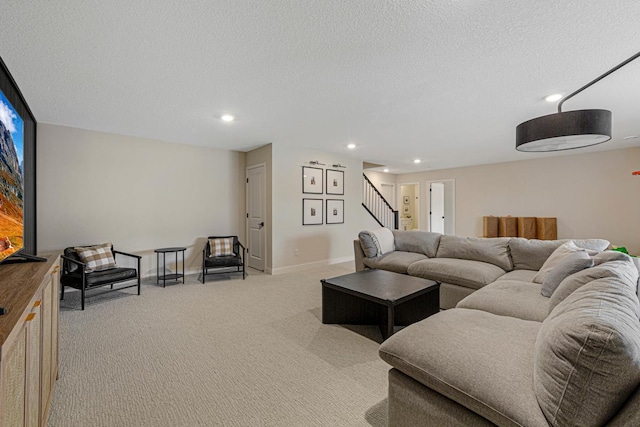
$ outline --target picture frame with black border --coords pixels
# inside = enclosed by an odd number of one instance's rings
[[[344,224],[344,200],[338,199],[326,199],[326,224]]]
[[[323,169],[314,167],[302,166],[302,177],[303,181],[302,186],[302,192],[305,194],[323,194]]]
[[[331,195],[344,195],[344,171],[331,169],[326,169],[326,194]]]
[[[304,198],[303,200],[302,225],[323,225],[323,199],[316,199]]]

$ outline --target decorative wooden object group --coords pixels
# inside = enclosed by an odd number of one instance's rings
[[[489,216],[483,216],[483,237],[522,237],[530,239],[551,240],[557,239],[557,218],[553,217],[517,217],[507,216],[503,217]]]

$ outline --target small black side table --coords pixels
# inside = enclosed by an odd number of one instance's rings
[[[162,248],[154,250],[157,255],[157,285],[161,279],[163,282],[163,287],[166,287],[166,280],[173,280],[177,281],[178,279],[182,278],[182,283],[184,283],[184,268],[185,264],[184,259],[184,253],[186,249],[185,247],[173,247],[169,248]],[[166,274],[160,275],[160,261],[159,263],[160,254],[162,254],[163,262],[163,272],[165,271],[166,265],[166,253],[175,253],[176,273],[170,274]],[[178,252],[182,252],[182,273],[178,273]]]

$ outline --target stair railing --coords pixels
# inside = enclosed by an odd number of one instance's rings
[[[365,174],[363,174],[363,200],[362,205],[382,227],[386,227],[392,229],[398,229],[399,219],[398,211],[393,209],[389,203],[376,188],[371,182]]]

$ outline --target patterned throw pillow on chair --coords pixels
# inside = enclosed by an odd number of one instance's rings
[[[75,247],[74,249],[80,258],[82,262],[86,264],[85,268],[85,272],[90,273],[88,272],[100,271],[116,267],[116,263],[111,250],[112,246],[110,242],[104,243],[104,244],[86,247]]]
[[[232,256],[236,254],[233,250],[233,237],[228,238],[221,238],[209,239],[210,253],[210,257],[225,256]]]

